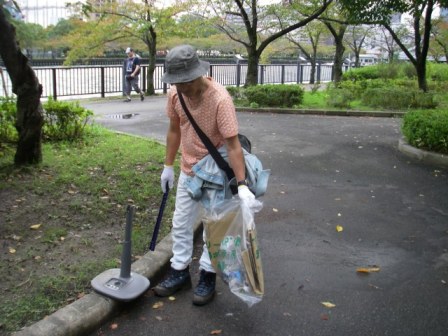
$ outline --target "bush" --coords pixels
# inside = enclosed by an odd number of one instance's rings
[[[448,64],[429,63],[427,65],[427,78],[428,78],[434,81],[441,82],[447,82],[448,80]]]
[[[239,87],[231,86],[227,86],[226,88],[228,92],[233,99],[241,99],[243,94],[242,91],[243,90]]]
[[[50,99],[43,105],[44,111],[44,119],[45,121],[43,129],[44,138],[50,140],[74,140],[82,137],[83,135],[84,129],[89,119],[89,117],[93,115],[93,112],[80,106],[78,102],[66,102],[56,101],[50,97]]]
[[[353,100],[355,100],[356,92],[356,88],[352,87],[340,87],[336,88],[332,88],[328,90],[329,96],[328,94],[327,103],[328,105],[333,107],[340,108],[350,108],[350,105]]]
[[[434,110],[430,111],[426,110],[425,111],[418,110],[407,113],[403,119],[402,132],[409,144],[415,147],[444,154],[448,154],[448,110]]]
[[[16,104],[14,100],[10,98],[4,98],[0,97],[0,142],[14,142],[18,140],[18,135],[17,131],[15,127],[16,113]]]
[[[84,135],[85,126],[93,112],[80,106],[79,103],[54,101],[51,97],[46,103],[43,103],[44,120],[43,131],[43,138],[50,141],[65,140],[71,141],[80,138]],[[0,141],[5,142],[16,142],[18,138],[18,133],[15,127],[16,115],[16,101],[13,99],[0,98]]]
[[[362,103],[368,106],[390,109],[424,108],[435,108],[437,104],[434,99],[434,95],[431,93],[425,93],[417,89],[405,89],[397,87],[383,88],[372,88],[366,89],[362,97]]]
[[[254,103],[259,106],[272,107],[291,107],[302,104],[303,96],[304,92],[302,88],[298,85],[286,85],[284,84],[280,85],[267,84],[263,85],[250,86],[244,89],[244,93],[250,104]]]

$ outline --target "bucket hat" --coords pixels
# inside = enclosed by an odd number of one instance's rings
[[[209,71],[210,63],[199,59],[195,49],[190,45],[180,45],[170,50],[166,57],[165,64],[166,71],[162,77],[162,82],[167,83],[183,83],[192,81],[204,75]]]

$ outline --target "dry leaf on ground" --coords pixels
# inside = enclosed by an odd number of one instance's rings
[[[322,304],[323,305],[327,308],[332,308],[336,307],[336,305],[330,302],[321,302]]]

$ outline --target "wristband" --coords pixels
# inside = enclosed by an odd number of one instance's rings
[[[238,181],[237,184],[238,187],[243,186],[247,186],[248,184],[247,185],[247,180],[240,180],[242,181]]]

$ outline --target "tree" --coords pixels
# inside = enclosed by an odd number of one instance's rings
[[[97,54],[101,53],[108,44],[117,41],[125,41],[129,45],[138,41],[146,47],[148,52],[149,62],[147,72],[147,78],[146,93],[150,95],[155,94],[154,83],[154,74],[156,62],[156,56],[158,37],[172,34],[177,28],[173,17],[178,14],[184,11],[188,8],[188,2],[177,1],[172,5],[168,7],[158,6],[155,1],[147,0],[143,0],[143,4],[139,4],[132,2],[128,2],[121,4],[114,2],[96,5],[97,2],[89,1],[82,7],[85,14],[88,18],[99,16],[99,21],[92,20],[79,31],[73,32],[72,37],[76,39],[76,44],[73,45],[68,55],[68,63],[83,56]]]
[[[375,23],[383,25],[414,66],[416,70],[419,88],[423,91],[427,91],[426,70],[426,62],[429,48],[432,26],[432,15],[434,10],[437,5],[444,7],[448,7],[448,0],[340,0],[344,7],[346,13],[354,20],[361,23]],[[412,25],[414,40],[413,51],[405,45],[396,32],[391,24],[391,15],[396,12],[401,13],[409,13],[412,18]]]
[[[320,21],[314,21],[309,23],[304,27],[288,34],[287,37],[289,41],[298,47],[301,52],[305,57],[311,64],[310,79],[310,84],[315,84],[315,78],[317,58],[317,54],[320,41],[321,37],[325,31],[325,27]]]
[[[4,1],[0,0],[0,41],[0,54],[12,82],[13,87],[13,91],[17,96],[17,107],[16,126],[19,136],[14,162],[16,165],[33,164],[41,162],[42,158],[41,139],[43,120],[43,112],[40,100],[42,92],[42,88],[33,70],[29,64],[26,56],[21,53],[19,45],[16,40],[16,35],[14,27],[7,18],[8,15],[3,7]]]
[[[433,21],[432,42],[433,42],[431,46],[432,50],[433,56],[437,56],[434,54],[443,54],[445,57],[445,61],[448,62],[448,22],[438,19]]]
[[[348,27],[348,33],[345,38],[346,43],[353,52],[355,56],[355,67],[360,67],[360,62],[359,57],[362,49],[366,41],[366,39],[369,35],[371,28],[365,25],[352,25]]]
[[[261,55],[268,45],[277,39],[296,29],[304,26],[320,16],[334,0],[292,1],[284,5],[260,5],[257,0],[246,1],[242,0],[223,0],[219,1],[209,1],[208,4],[215,16],[215,25],[232,40],[242,44],[246,49],[248,60],[248,68],[246,78],[246,85],[256,85],[258,82],[258,66]],[[294,23],[290,22],[292,13],[296,13],[296,19]]]

